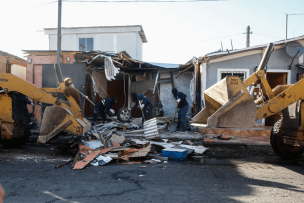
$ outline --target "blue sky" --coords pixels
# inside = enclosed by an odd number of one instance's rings
[[[221,48],[221,41],[224,49],[231,49],[231,38],[234,49],[244,48],[246,40],[245,29],[249,24],[252,30],[251,41],[251,46],[267,43],[285,38],[285,13],[292,14],[304,13],[304,0],[232,0],[228,1],[216,1],[164,3],[89,3],[63,2],[62,27],[99,26],[124,25],[142,25],[149,43],[143,46],[143,60],[149,62],[178,63],[184,63],[194,56],[201,56]],[[36,32],[44,28],[57,27],[57,3],[50,0],[13,0],[5,2],[1,1],[0,6],[1,27],[0,50],[14,54],[20,57],[24,56],[21,50],[35,50],[48,49],[48,39],[43,32]],[[304,35],[304,14],[296,16],[289,16],[288,33],[288,38]]]

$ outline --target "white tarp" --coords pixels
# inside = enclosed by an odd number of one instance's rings
[[[105,72],[107,80],[112,81],[110,80],[115,80],[115,76],[119,73],[119,68],[116,68],[113,63],[112,58],[110,57],[105,56],[104,60]]]

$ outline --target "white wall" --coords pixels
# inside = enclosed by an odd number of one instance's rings
[[[12,64],[11,67],[11,73],[24,80],[26,80],[26,67],[21,66],[14,64]]]
[[[72,50],[79,51],[79,38],[94,38],[94,50],[105,51],[113,51],[117,53],[121,51],[125,51],[133,58],[138,60],[142,60],[142,40],[137,32],[127,32],[123,33],[95,33],[89,34],[91,33],[85,34],[62,34],[62,50],[68,50],[66,51]],[[56,34],[49,34],[49,50],[57,50],[57,38]]]

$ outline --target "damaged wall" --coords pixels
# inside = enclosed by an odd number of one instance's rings
[[[100,72],[94,71],[93,72],[92,74],[96,79],[107,93],[107,80],[105,74]],[[93,86],[94,90],[99,96],[99,97],[103,98],[107,98],[107,95],[106,94],[99,85],[95,79],[94,80],[95,84]]]
[[[170,83],[163,83],[161,84],[160,85],[160,100],[162,103],[164,112],[164,116],[169,116],[172,118],[174,117],[176,106],[176,102],[173,96],[172,91],[172,84]],[[178,91],[182,92],[187,95],[187,99],[189,106],[188,114],[189,113],[191,113],[191,107],[193,106],[192,103],[190,93],[190,82],[193,76],[192,77],[192,72],[185,72],[187,73],[182,73],[176,80],[175,78],[177,74],[177,73],[173,74],[174,81],[175,87],[176,87]],[[163,73],[159,75],[161,79],[168,78],[170,78],[170,73]]]
[[[160,88],[159,99],[157,96],[153,101],[153,105],[160,100],[161,104],[163,105],[164,115],[173,118],[175,113],[176,106],[176,102],[173,96],[172,91],[172,83],[162,83],[158,84]],[[132,82],[131,85],[132,92],[134,91],[138,94],[143,94],[147,96],[151,100],[153,96],[152,91],[148,91],[154,88],[156,74],[153,74],[151,81],[148,74],[144,77],[140,76],[136,76],[136,82]],[[191,112],[192,103],[190,93],[190,82],[193,77],[192,72],[182,73],[176,80],[175,78],[177,73],[173,74],[175,87],[180,91],[186,94],[189,107],[188,113],[192,113]],[[170,73],[160,73],[160,79],[171,78]],[[136,115],[140,116],[137,113],[133,112],[132,116]],[[158,89],[156,87],[155,94],[158,94]],[[131,102],[131,108],[134,104],[134,102]]]
[[[132,82],[131,84],[131,88],[132,92],[136,92],[138,94],[144,94],[144,92],[148,91],[146,90],[151,90],[154,86],[155,82],[155,80],[143,80],[141,81]]]

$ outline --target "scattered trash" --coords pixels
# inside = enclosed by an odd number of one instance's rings
[[[156,164],[161,163],[161,160],[156,159],[153,159],[149,160],[145,160],[144,163],[151,164]]]
[[[83,144],[88,147],[92,149],[96,149],[102,147],[100,146],[105,146],[98,140],[99,141],[95,140],[97,141],[84,141]]]
[[[105,165],[113,160],[114,160],[119,164],[153,164],[168,163],[168,159],[184,160],[193,154],[202,154],[208,149],[202,146],[197,146],[198,142],[193,142],[189,140],[181,141],[162,139],[159,134],[158,130],[165,128],[172,119],[168,117],[154,118],[147,121],[142,126],[142,118],[131,118],[129,123],[124,123],[117,120],[117,117],[112,117],[111,121],[105,124],[97,124],[94,126],[78,140],[70,143],[69,148],[73,147],[74,151],[78,149],[78,151],[74,159],[72,165],[72,169],[82,169],[89,164],[93,166]],[[56,168],[62,167],[68,163],[72,162],[70,159],[69,161],[60,165],[56,166]],[[142,139],[133,139],[133,133],[135,137],[139,137]],[[134,133],[141,133],[142,135],[137,135]],[[146,168],[146,166],[139,166],[142,168]]]
[[[189,151],[186,149],[176,149],[173,148],[169,149],[163,149],[162,152],[162,156],[164,157],[168,157],[169,159],[180,160],[181,160],[181,161],[186,159],[188,155],[187,152]]]
[[[106,165],[105,164],[110,162],[112,159],[112,158],[108,156],[104,156],[100,155],[96,157],[90,164],[94,166],[102,165]]]
[[[146,175],[144,175],[139,175],[139,177],[142,177]]]

